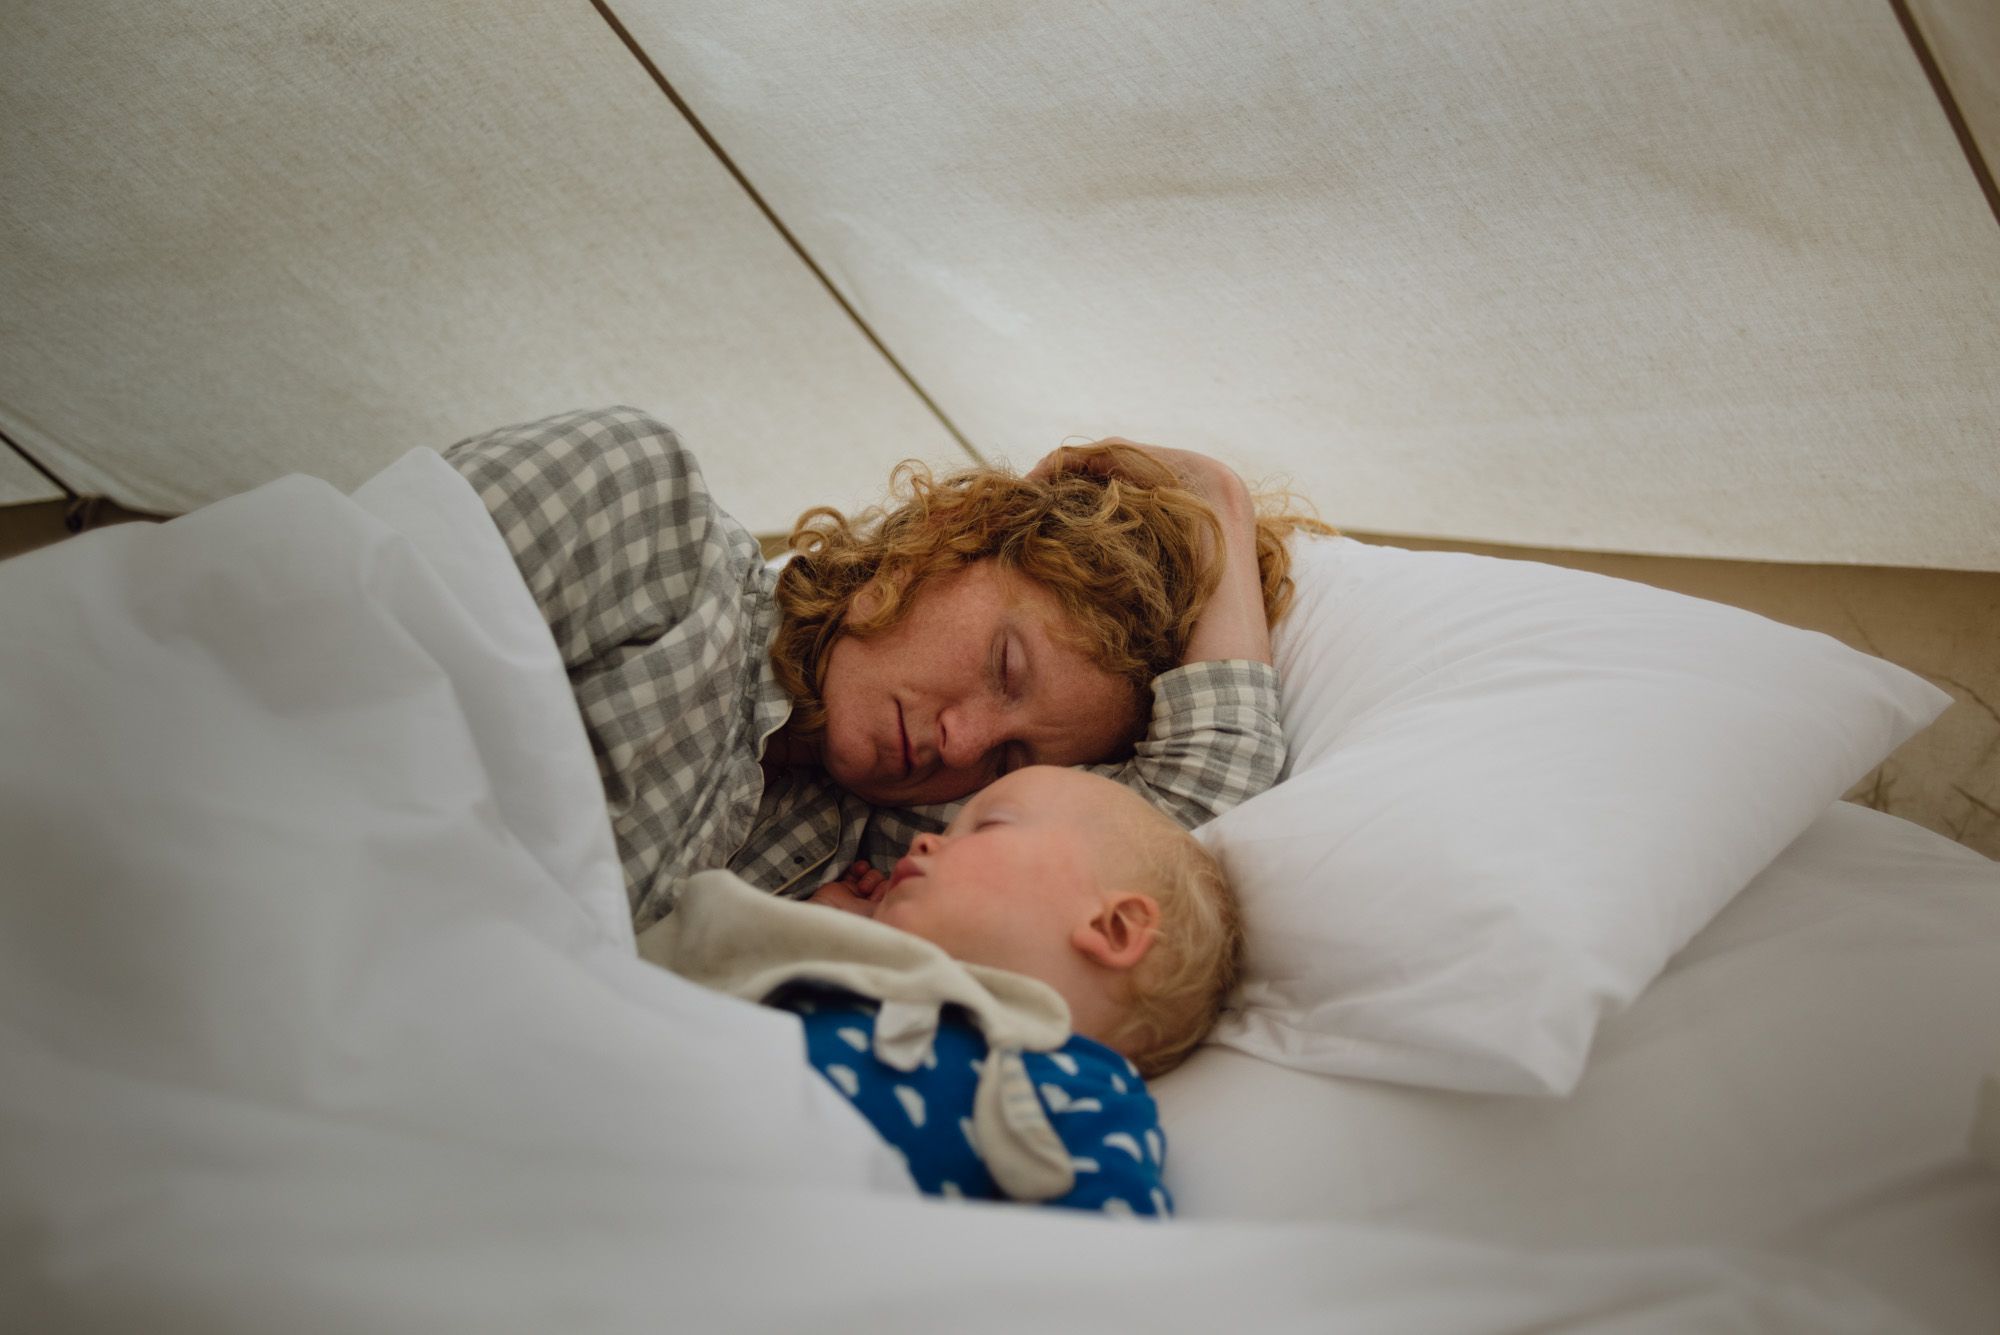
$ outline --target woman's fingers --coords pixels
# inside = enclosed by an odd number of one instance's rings
[[[1030,471],[1030,476],[1043,476],[1060,471],[1090,471],[1104,473],[1117,471],[1120,463],[1117,453],[1103,447],[1122,446],[1151,455],[1177,453],[1162,447],[1150,445],[1113,435],[1078,445],[1063,445],[1049,452]]]
[[[1240,659],[1270,662],[1269,628],[1265,618],[1257,544],[1256,507],[1248,487],[1231,467],[1203,453],[1109,437],[1087,445],[1059,447],[1039,461],[1028,476],[1044,479],[1065,472],[1084,472],[1156,486],[1172,482],[1196,494],[1209,505],[1218,523],[1222,540],[1219,548],[1208,548],[1204,538],[1204,560],[1219,560],[1216,587],[1192,629],[1183,662]]]
[[[1081,472],[1103,477],[1117,477],[1147,485],[1160,485],[1169,479],[1215,504],[1247,491],[1237,474],[1220,461],[1199,452],[1143,443],[1113,435],[1082,446],[1062,446],[1044,456],[1028,473],[1030,479],[1044,479],[1066,472]],[[1149,462],[1152,468],[1133,467],[1134,452]]]
[[[1066,472],[1086,472],[1108,476],[1115,466],[1115,461],[1103,451],[1092,451],[1089,447],[1061,446],[1041,458],[1026,475],[1031,479],[1042,480]]]

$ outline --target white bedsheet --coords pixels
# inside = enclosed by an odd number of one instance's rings
[[[1470,1243],[1370,1222],[1140,1224],[914,1198],[896,1160],[805,1064],[793,1019],[701,991],[634,959],[598,785],[553,647],[476,499],[434,455],[417,453],[349,500],[313,481],[292,478],[165,526],[113,528],[0,568],[0,1238],[0,1307],[12,1329],[149,1331],[810,1329],[1484,1331],[1889,1330],[1913,1328],[1836,1272],[1780,1259],[1685,1247],[1582,1253]]]
[[[1385,1223],[1490,1242],[1561,1248],[1722,1243],[1830,1263],[1944,1330],[1986,1335],[2000,1328],[2000,1177],[1966,1153],[1980,1081],[2000,1057],[2000,864],[1897,818],[1843,803],[1828,812],[1683,951],[1633,1007],[1604,1025],[1579,1090],[1563,1101],[1458,1096],[1374,1082],[1312,1076],[1211,1047],[1155,1086],[1174,1145],[1167,1178],[1186,1214]]]

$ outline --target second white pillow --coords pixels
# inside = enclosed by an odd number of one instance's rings
[[[1563,1095],[1580,1078],[1597,1021],[1637,996],[1673,954],[1833,800],[1949,704],[1950,697],[1908,672],[1827,638],[1728,607],[1617,579],[1528,562],[1370,546],[1346,539],[1299,540],[1294,547],[1297,601],[1273,636],[1290,758],[1283,783],[1202,828],[1241,896],[1250,942],[1245,983],[1216,1040],[1291,1067],[1472,1091]]]

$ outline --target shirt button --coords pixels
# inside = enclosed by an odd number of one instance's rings
[[[802,865],[807,860],[801,854],[793,857],[792,861],[794,865]]]

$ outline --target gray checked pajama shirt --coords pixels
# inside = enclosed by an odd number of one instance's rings
[[[586,410],[499,430],[452,445],[444,456],[475,488],[497,524],[564,660],[603,783],[636,927],[642,930],[670,911],[684,877],[717,866],[773,892],[801,898],[860,858],[886,868],[919,833],[942,829],[961,803],[875,809],[814,770],[791,769],[767,785],[760,761],[765,742],[789,717],[791,706],[768,660],[779,614],[772,595],[777,580],[752,536],[714,502],[697,463],[671,429],[635,409]],[[1133,788],[1190,828],[1270,786],[1284,761],[1275,671],[1266,664],[1233,660],[1186,665],[1157,678],[1148,733],[1129,761],[1090,767]]]

